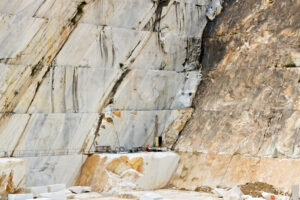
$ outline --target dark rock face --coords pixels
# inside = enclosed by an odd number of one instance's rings
[[[179,152],[199,152],[204,154],[229,155],[238,159],[234,155],[255,157],[259,160],[265,157],[271,158],[275,161],[284,158],[300,159],[300,68],[295,65],[290,65],[290,55],[300,51],[300,1],[294,0],[282,1],[270,0],[224,1],[224,10],[214,21],[209,23],[205,31],[203,41],[202,64],[203,80],[194,99],[194,105],[195,111],[192,118],[184,129],[175,148]],[[187,187],[199,184],[210,185],[210,182],[195,176],[193,181]],[[247,176],[242,179],[236,178],[234,183],[253,181]],[[191,166],[182,159],[181,166],[187,170]],[[229,167],[228,158],[224,158],[224,162],[217,163]],[[286,184],[278,182],[277,187]],[[191,170],[185,174],[192,175]],[[291,169],[283,169],[283,173]],[[228,185],[225,181],[221,184]],[[204,169],[203,174],[207,173]]]

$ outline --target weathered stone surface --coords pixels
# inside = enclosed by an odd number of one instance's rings
[[[104,114],[103,118],[98,134],[99,135],[96,139],[96,144],[102,146],[110,146],[113,148],[121,146],[130,149],[134,147],[146,146],[147,144],[154,145],[154,136],[162,136],[166,146],[171,147],[175,142],[177,138],[179,133],[182,129],[187,121],[190,117],[193,110],[191,109],[184,109],[180,110],[173,110],[151,111],[118,111],[108,112]]]
[[[4,197],[5,196],[9,193],[13,193],[20,192],[24,189],[25,179],[25,167],[24,162],[22,159],[10,158],[0,158],[0,195]]]
[[[297,167],[293,167],[289,164],[297,166],[300,158],[299,151],[300,116],[299,109],[300,92],[299,88],[300,72],[299,67],[290,64],[290,52],[299,52],[299,11],[300,5],[298,1],[264,1],[251,0],[247,1],[224,1],[224,9],[214,22],[210,22],[204,33],[202,62],[203,81],[199,88],[194,101],[195,112],[182,133],[176,146],[176,150],[186,152],[202,152],[199,156],[202,165],[190,164],[194,159],[184,158],[189,154],[183,154],[183,166],[195,166],[186,168],[185,173],[188,178],[178,176],[176,186],[181,187],[186,184],[189,188],[194,188],[202,184],[210,186],[221,184],[230,187],[247,182],[259,181],[268,183],[288,190],[295,181]],[[213,170],[207,158],[211,154],[217,155],[219,159],[218,166],[225,167],[218,176],[208,176]],[[231,163],[227,156],[233,156]],[[203,168],[207,165],[211,168]],[[201,177],[206,175],[206,179]]]
[[[166,152],[162,153],[145,153],[123,154],[102,154],[90,156],[84,165],[77,183],[79,185],[90,185],[94,191],[108,191],[113,187],[121,190],[123,189],[127,190],[132,189],[158,189],[167,185],[177,166],[179,159],[177,154],[170,152]]]
[[[63,183],[69,186],[74,185],[80,173],[81,168],[85,161],[87,157],[86,155],[76,155],[52,156],[28,157],[24,157],[26,168],[26,186],[46,185],[53,184]]]
[[[284,191],[290,191],[291,187],[291,183],[299,184],[299,174],[300,160],[298,159],[263,158],[259,158],[236,155],[216,154],[190,153],[180,153],[181,158],[179,165],[171,182],[173,184],[178,188],[182,188],[194,190],[199,187],[204,185],[214,187],[218,186],[231,188],[240,184],[259,182],[264,182],[274,186]]]

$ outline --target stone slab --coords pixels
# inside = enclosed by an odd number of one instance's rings
[[[53,185],[48,185],[47,188],[48,188],[48,192],[56,192],[65,191],[66,189],[66,185],[64,184],[51,184]]]
[[[34,197],[37,197],[40,193],[44,193],[48,192],[48,187],[46,186],[37,186],[33,187],[29,187],[24,190],[28,193],[32,193]]]
[[[58,184],[63,183],[69,186],[74,185],[80,173],[81,168],[85,161],[88,156],[82,155],[66,155],[62,156],[49,156],[29,157],[25,157],[24,159],[26,166],[26,186],[36,186],[43,185]]]
[[[25,194],[8,194],[8,200],[22,200],[33,199],[33,194],[27,193]]]
[[[158,189],[167,185],[175,170],[176,169],[179,158],[176,153],[168,152],[161,152],[159,153],[144,153],[122,154],[104,154],[94,155],[89,158],[83,167],[82,172],[78,181],[77,185],[90,185],[93,191],[110,191],[112,188],[120,190],[125,189],[125,190],[132,189]]]

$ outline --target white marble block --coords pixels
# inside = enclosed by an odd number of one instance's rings
[[[46,186],[36,186],[34,187],[29,187],[25,189],[26,192],[31,193],[35,196],[33,197],[37,197],[40,193],[47,193],[48,191],[48,187]]]
[[[44,198],[49,198],[53,200],[66,200],[66,195],[64,191],[58,191],[60,192],[55,192],[43,193],[39,195],[39,197]]]
[[[55,192],[64,191],[66,189],[66,185],[64,184],[55,184],[51,185],[48,185],[48,192]]]
[[[22,200],[33,199],[33,194],[27,193],[25,194],[8,194],[8,200]]]

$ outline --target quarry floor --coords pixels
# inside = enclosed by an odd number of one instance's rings
[[[197,192],[187,191],[168,189],[161,189],[163,190],[147,191],[130,191],[122,192],[114,194],[103,194],[92,192],[93,193],[88,193],[78,194],[71,197],[72,199],[89,200],[138,200],[144,195],[148,193],[153,193],[158,194],[162,196],[166,199],[179,200],[207,200],[224,199],[222,198],[218,198],[217,195],[209,193]]]

